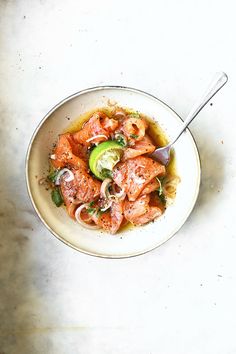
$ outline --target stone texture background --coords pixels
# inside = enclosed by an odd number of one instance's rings
[[[186,0],[147,1],[83,0],[0,0],[0,160],[1,164],[0,183],[0,354],[7,354],[186,354],[235,354],[236,304],[236,240],[235,215],[236,175],[235,79],[236,73],[235,20],[234,1]],[[191,130],[199,147],[202,161],[202,184],[198,201],[189,219],[176,236],[160,248],[143,256],[121,260],[107,260],[90,257],[76,252],[58,241],[45,229],[33,211],[26,191],[24,165],[25,154],[31,135],[41,119],[53,105],[65,97],[81,89],[102,84],[114,84],[131,86],[148,91],[166,102],[184,118],[215,71],[224,70],[229,76],[229,83],[211,102],[192,125]]]

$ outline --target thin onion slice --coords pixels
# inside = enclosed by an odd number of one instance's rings
[[[108,188],[110,184],[113,181],[109,178],[106,178],[102,183],[101,187],[100,192],[101,197],[105,199],[109,199],[108,198],[110,194],[108,190]]]
[[[159,184],[158,192],[160,196],[161,194],[162,196],[163,192],[162,184],[160,180],[156,175],[156,179]]]
[[[124,112],[121,110],[117,110],[114,115],[115,117],[120,118],[125,118],[126,116],[125,112]]]
[[[85,227],[85,228],[90,229],[97,229],[101,228],[97,225],[92,225],[88,224],[82,220],[81,215],[80,215],[82,210],[85,208],[87,209],[90,206],[88,205],[90,204],[86,203],[84,204],[83,204],[76,209],[75,213],[75,217],[78,223]]]
[[[56,155],[55,154],[51,154],[50,157],[51,158],[49,159],[56,160]]]
[[[117,193],[113,184],[112,186],[112,190],[113,194],[110,193],[108,189],[112,181],[111,179],[107,178],[103,181],[103,182],[101,186],[100,192],[101,198],[102,198],[106,200],[114,200],[112,201],[122,200],[125,198],[126,194],[124,189],[122,189],[118,192]],[[107,210],[110,206],[106,209]]]
[[[71,215],[71,218],[74,214],[76,207],[77,206],[72,203],[69,203],[71,204],[67,207],[67,211],[70,217]]]
[[[109,209],[112,205],[113,201],[111,199],[109,200],[108,201],[106,205],[103,205],[105,206],[99,209],[103,212],[104,212]]]
[[[100,134],[102,135],[96,135],[86,140],[86,142],[89,142],[95,139],[100,138],[106,138],[104,139],[108,140],[108,137],[106,135]]]
[[[115,191],[114,184],[112,187],[113,195],[110,196],[113,197],[113,196],[118,199],[120,199],[126,196],[125,190],[123,188],[118,192]]]
[[[167,198],[171,198],[173,199],[175,197],[176,193],[177,186],[180,181],[180,178],[177,176],[171,176],[164,179],[162,187],[163,193]]]
[[[74,180],[74,175],[72,171],[66,168],[65,168],[61,170],[60,170],[56,178],[55,185],[60,185],[60,178],[61,178],[63,174],[68,173],[69,175],[69,176],[64,178],[65,182],[69,182],[73,180]]]
[[[82,203],[82,201],[76,198],[72,198],[72,204],[77,205]]]

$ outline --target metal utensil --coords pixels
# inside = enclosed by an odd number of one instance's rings
[[[175,138],[166,146],[165,147],[157,148],[150,156],[164,165],[168,164],[170,160],[170,152],[171,148],[173,145],[178,139],[193,120],[203,108],[216,93],[225,85],[228,80],[228,76],[223,72],[218,72],[220,73],[216,73],[214,78],[206,92],[200,100],[195,104],[185,120],[183,125],[180,130],[177,134]]]

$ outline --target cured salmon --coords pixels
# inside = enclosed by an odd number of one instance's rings
[[[111,132],[116,129],[118,125],[118,121],[115,120],[106,116],[105,113],[101,112],[97,112],[92,115],[92,116],[84,125],[82,129],[77,132],[73,134],[73,137],[76,142],[84,145],[88,147],[92,144],[93,144],[108,140],[110,133]]]
[[[124,119],[124,120],[121,128],[127,138],[134,143],[137,141],[140,141],[145,136],[145,132],[148,126],[148,124],[146,120],[142,118],[128,117]]]
[[[65,134],[59,135],[58,141],[57,142],[56,147],[53,152],[53,160],[51,155],[51,159],[52,165],[56,168],[62,168],[68,165],[72,166],[75,168],[82,168],[80,167],[86,168],[86,163],[79,157],[78,157],[80,149],[78,145],[74,142],[72,137],[71,134],[67,133]]]
[[[125,218],[129,221],[131,221],[142,215],[148,211],[149,207],[150,196],[149,195],[146,195],[139,197],[136,201],[132,202],[126,200],[124,204],[124,212]]]
[[[124,206],[124,201],[120,201],[118,202],[113,202],[111,206],[110,210],[103,213],[94,213],[92,217],[93,221],[98,225],[112,234],[115,234],[118,230],[123,222],[124,216],[123,210]]]
[[[160,185],[156,178],[155,178],[151,180],[142,191],[140,195],[144,195],[149,194],[154,191],[155,191],[156,189],[157,191],[160,186]]]
[[[139,197],[136,201],[132,202],[126,200],[124,206],[124,215],[126,219],[135,225],[142,225],[153,220],[154,219],[162,215],[162,209],[156,206],[151,206],[149,205],[150,201],[150,195],[146,195]]]
[[[126,160],[128,161],[118,163],[115,167],[113,173],[113,178],[115,182],[119,187],[124,189],[128,197],[129,201],[135,201],[141,193],[144,188],[157,176],[164,176],[166,171],[164,166],[150,158],[142,156],[139,156],[132,159]]]
[[[155,147],[152,143],[151,138],[150,140],[149,136],[145,135],[140,141],[136,141],[134,145],[125,149],[122,160],[125,161],[128,159],[136,157],[141,155],[148,154],[152,153],[155,149]]]
[[[60,183],[61,192],[66,206],[69,211],[70,216],[73,216],[73,212],[71,204],[76,205],[91,202],[95,200],[100,194],[101,182],[97,180],[90,175],[83,169],[71,169],[74,175],[74,179],[70,182],[66,182],[66,176],[62,175]]]
[[[134,225],[143,225],[161,216],[162,214],[162,212],[160,208],[156,207],[152,207],[150,206],[148,211],[144,214],[131,221]]]
[[[119,124],[119,122],[117,120],[107,117],[101,119],[101,124],[104,129],[108,132],[110,133],[114,132],[117,128]]]

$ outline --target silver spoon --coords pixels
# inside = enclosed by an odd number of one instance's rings
[[[208,89],[201,99],[195,104],[185,120],[183,125],[180,130],[177,134],[175,138],[166,146],[165,147],[157,148],[150,156],[164,165],[168,165],[168,164],[170,160],[170,151],[172,146],[178,139],[189,125],[202,109],[217,92],[225,85],[228,80],[228,79],[227,75],[223,72],[219,72],[221,73],[216,73],[215,76]]]

